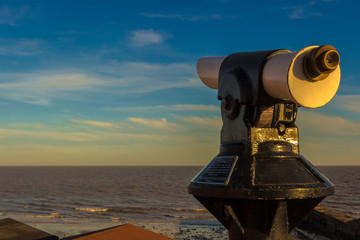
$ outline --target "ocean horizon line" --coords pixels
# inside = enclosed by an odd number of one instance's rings
[[[207,165],[205,164],[203,165],[0,165],[0,167],[203,167]],[[325,167],[360,167],[360,164],[358,165],[319,165],[314,164],[314,166]]]

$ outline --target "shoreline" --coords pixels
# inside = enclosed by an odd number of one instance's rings
[[[105,222],[80,222],[76,223],[72,222],[32,222],[18,220],[35,228],[58,237],[61,239],[77,235],[96,231],[125,224],[128,223],[177,240],[190,240],[194,239],[209,240],[228,240],[228,232],[226,228],[216,221],[198,222],[181,221],[177,222],[125,222],[121,221]],[[360,239],[360,219],[356,219],[322,206],[316,206],[293,231],[295,237],[301,240],[334,240],[340,239],[355,240]]]

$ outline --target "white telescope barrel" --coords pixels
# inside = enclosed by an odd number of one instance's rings
[[[297,52],[290,52],[278,54],[270,58],[266,63],[263,70],[262,80],[265,91],[271,96],[277,99],[291,101],[303,107],[312,108],[318,108],[328,103],[335,95],[339,87],[341,74],[340,73],[339,59],[337,59],[337,65],[335,69],[325,77],[319,80],[310,78],[306,73],[304,59],[312,50],[317,48],[320,46],[310,46],[302,49]]]
[[[332,70],[327,71],[319,77],[315,77],[309,76],[309,68],[304,60],[307,57],[313,52],[312,50],[322,48],[318,46],[312,46],[306,47],[296,52],[280,52],[270,57],[266,62],[263,69],[262,81],[265,91],[272,97],[277,99],[291,101],[301,106],[309,108],[318,108],[328,103],[333,98],[337,91],[340,83],[340,68],[339,64],[340,58],[335,48],[327,45],[325,47],[334,49],[327,52],[325,57],[318,59],[323,59],[325,66]],[[221,65],[227,56],[220,56],[216,57],[202,57],[197,64],[197,72],[202,82],[211,89],[218,89],[219,79],[219,73]],[[310,65],[316,65],[313,61]],[[333,61],[331,57],[336,57]]]
[[[197,64],[197,72],[199,77],[204,84],[210,88],[214,89],[218,89],[219,73],[221,64],[226,57],[227,56],[219,56],[215,57],[204,57],[200,58]]]

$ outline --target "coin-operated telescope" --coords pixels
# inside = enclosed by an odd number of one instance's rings
[[[298,129],[295,122],[298,107],[316,108],[324,105],[332,99],[338,88],[340,80],[339,54],[334,47],[326,46],[310,46],[295,52],[287,50],[278,50],[237,53],[224,57],[205,57],[200,59],[197,65],[197,72],[204,84],[213,89],[218,89],[218,98],[221,102],[222,123],[220,152],[190,183],[188,191],[216,217],[229,231],[229,240],[287,240],[294,239],[291,233],[292,229],[326,196],[333,194],[334,188],[331,182],[303,157],[299,153]]]

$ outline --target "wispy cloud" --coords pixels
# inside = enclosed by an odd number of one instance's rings
[[[360,95],[337,95],[334,100],[333,102],[333,106],[334,104],[336,108],[341,109],[345,109],[353,113],[357,113],[360,118]]]
[[[119,87],[117,90],[123,93],[143,93],[172,88],[187,87],[197,87],[202,85],[198,78],[197,78],[194,65],[183,63],[172,63],[166,64],[142,62],[114,62],[104,65],[95,67],[95,70],[104,75],[111,76],[112,80],[112,83]]]
[[[171,107],[182,111],[219,111],[219,107],[217,107],[213,105],[199,105],[191,104],[193,105],[182,104],[179,104],[175,105],[171,105]]]
[[[36,39],[0,39],[0,55],[7,56],[31,56],[40,55],[43,53],[44,41]]]
[[[0,124],[0,149],[2,156],[1,165],[113,165],[174,165],[192,165],[205,164],[217,151],[218,136],[197,134],[195,129],[190,135],[188,131],[179,131],[175,133],[163,127],[169,125],[160,119],[146,119],[151,121],[139,118],[134,122],[126,121],[120,123],[134,126],[125,128],[111,130],[100,127],[83,128],[80,123],[72,122],[66,125],[62,124],[50,125],[26,123],[8,124]],[[138,156],[146,156],[145,158]]]
[[[43,129],[21,129],[13,128],[10,126],[1,126],[0,131],[0,138],[1,146],[19,146],[12,151],[16,151],[23,149],[22,145],[30,145],[37,144],[42,149],[45,147],[54,147],[54,152],[57,152],[60,146],[69,146],[69,144],[75,149],[82,151],[85,155],[86,152],[91,150],[91,148],[81,150],[83,146],[93,146],[98,147],[104,144],[109,145],[129,144],[129,143],[137,145],[144,143],[162,142],[166,139],[172,139],[172,137],[167,135],[132,132],[121,132],[116,130],[114,131],[108,131],[101,128],[97,130],[93,129],[82,130],[78,129],[76,124],[67,126],[66,132],[62,127],[51,125],[43,126]],[[24,124],[29,126],[31,124]]]
[[[289,15],[289,18],[294,19],[303,19],[304,17],[304,15],[305,7],[298,6],[296,7],[292,7],[292,11]]]
[[[222,121],[220,117],[204,117],[193,116],[189,117],[177,117],[177,119],[183,122],[185,122],[198,125],[199,126],[212,127],[217,130],[218,129],[222,126]]]
[[[100,65],[93,65],[85,70],[81,69],[61,69],[54,71],[42,71],[26,73],[0,73],[0,98],[23,102],[30,104],[46,105],[51,104],[54,100],[71,99],[82,99],[89,96],[94,93],[114,94],[116,95],[141,94],[171,88],[191,88],[201,86],[201,82],[197,79],[194,66],[183,63],[176,63],[164,64],[141,62],[109,62],[111,63]],[[179,109],[200,108],[205,108],[202,106],[195,106],[179,105],[175,107]]]
[[[60,42],[70,43],[76,40],[81,35],[87,34],[85,33],[87,32],[83,32],[74,30],[69,30],[71,31],[58,32],[54,33],[57,35],[57,40]]]
[[[0,6],[0,24],[9,25],[13,26],[16,25],[17,21],[21,19],[25,16],[28,11],[28,6],[22,6],[17,9],[12,9],[8,6],[7,6],[3,5],[5,6]]]
[[[142,106],[122,107],[112,107],[104,108],[104,110],[112,111],[129,112],[138,112],[147,110],[148,111],[155,111],[153,110],[174,112],[179,111],[219,111],[219,107],[212,105],[204,105],[184,104],[174,104],[172,105],[164,105],[146,106]]]
[[[341,85],[340,86],[339,90],[341,93],[352,94],[356,94],[360,92],[360,86],[357,86],[354,84],[343,85],[345,84]],[[347,81],[346,80],[345,78],[345,81],[344,80],[343,78],[342,81],[343,82]]]
[[[102,128],[114,129],[118,129],[121,128],[120,125],[112,122],[102,121],[88,120],[76,119],[72,119],[71,122],[75,123],[88,125],[97,127]]]
[[[316,135],[320,134],[324,136],[329,136],[329,135],[333,136],[350,137],[360,137],[360,123],[351,121],[345,118],[337,116],[330,116],[318,113],[311,111],[303,111],[299,113],[297,122],[301,130],[306,132],[308,136],[309,135]]]
[[[307,13],[307,8],[303,6],[296,6],[292,7],[288,7],[293,10],[291,12],[288,16],[290,19],[302,19],[310,17],[320,17],[324,15],[320,12],[314,11],[309,13],[308,11]]]
[[[87,142],[98,141],[103,137],[97,135],[83,132],[74,132],[68,133],[64,132],[46,131],[47,132],[39,131],[20,130],[16,129],[0,129],[1,134],[1,138],[10,138],[8,137],[15,138],[19,137],[22,138],[33,138],[47,140],[58,140],[74,142]]]
[[[328,165],[355,165],[359,163],[360,148],[358,148],[360,136],[360,124],[358,120],[354,121],[338,116],[325,115],[325,114],[316,112],[312,111],[300,111],[298,114],[297,126],[299,127],[301,154],[305,155],[311,161],[317,164]]]
[[[60,99],[65,99],[73,92],[86,91],[95,90],[97,86],[104,85],[103,81],[78,73],[74,74],[47,73],[43,72],[44,73],[18,73],[8,74],[6,73],[0,74],[2,81],[0,84],[0,89],[1,97],[15,101],[24,102],[29,104],[46,105],[50,104],[52,100],[62,98]]]
[[[139,118],[128,118],[128,121],[131,122],[146,126],[147,127],[165,130],[168,130],[173,131],[178,130],[179,126],[178,124],[173,122],[169,122],[166,118],[155,119]]]
[[[156,31],[152,29],[139,29],[134,31],[130,32],[128,39],[128,42],[129,46],[139,48],[137,47],[156,46],[162,44],[165,40],[171,36],[171,35],[161,31]]]
[[[217,153],[221,121],[221,117],[204,117],[193,116],[189,117],[178,117],[173,121],[163,118],[154,119],[133,117],[120,122],[101,121],[90,119],[73,119],[67,124],[46,125],[39,123],[22,123],[0,124],[0,139],[2,155],[9,156],[13,159],[24,159],[25,155],[35,156],[43,156],[43,160],[50,156],[60,156],[56,163],[63,163],[61,157],[67,156],[78,164],[89,164],[88,159],[94,158],[94,163],[98,163],[99,157],[107,159],[112,157],[113,161],[107,162],[113,164],[135,164],[128,159],[138,159],[139,153],[145,153],[150,164],[160,157],[163,159],[169,156],[173,164],[185,164],[183,160],[187,159],[185,153],[190,154],[192,159],[204,159],[204,163]],[[300,111],[298,120],[301,138],[301,152],[315,164],[358,164],[359,149],[357,145],[360,134],[360,124],[340,117],[329,116],[311,111]],[[80,156],[86,156],[87,161],[83,163],[76,159]],[[190,164],[194,160],[189,160],[186,164]],[[31,164],[39,162],[34,159]],[[195,164],[200,164],[199,160]],[[46,153],[46,157],[42,155]]]
[[[55,33],[58,35],[66,35],[64,36],[75,35],[84,34],[84,32],[73,30],[69,30],[71,31],[57,32]]]
[[[166,14],[148,13],[140,13],[140,15],[141,15],[148,18],[154,18],[171,19],[175,19],[189,21],[194,21],[192,22],[199,21],[205,21],[220,20],[226,18],[236,18],[236,16],[224,16],[219,14],[201,15],[190,15],[170,14]]]
[[[54,124],[47,124],[28,122],[18,122],[14,123],[0,124],[0,145],[37,144],[41,144],[49,146],[66,145],[76,142],[83,144],[109,145],[126,144],[152,143],[156,141],[166,144],[170,142],[189,142],[190,140],[208,138],[209,136],[204,136],[201,134],[192,134],[197,132],[196,126],[194,130],[193,125],[183,121],[169,121],[165,118],[157,118],[159,119],[132,117],[119,122],[101,121],[90,119],[72,119]]]
[[[291,10],[288,16],[291,19],[302,19],[312,17],[319,17],[323,16],[323,13],[313,9],[313,5],[314,6],[321,2],[332,2],[332,0],[315,0],[302,4],[304,5],[299,5],[286,7],[283,9],[287,9]]]

